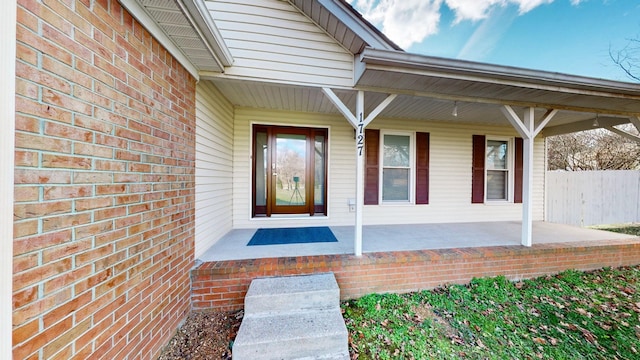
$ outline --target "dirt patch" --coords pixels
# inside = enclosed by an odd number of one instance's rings
[[[243,311],[230,312],[224,313],[209,311],[191,313],[163,351],[157,360],[190,360],[231,359],[231,345],[238,331],[243,315]]]

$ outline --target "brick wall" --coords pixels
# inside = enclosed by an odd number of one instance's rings
[[[514,246],[373,253],[366,253],[360,258],[350,255],[329,255],[225,261],[203,263],[196,269],[192,270],[192,303],[195,310],[211,309],[234,310],[242,308],[245,294],[252,279],[259,277],[307,274],[333,271],[340,287],[342,299],[356,298],[369,293],[406,292],[433,288],[443,284],[452,283],[465,284],[475,277],[504,275],[510,279],[522,279],[557,273],[569,269],[589,270],[608,266],[615,267],[640,264],[640,241],[631,239],[581,243],[570,243],[535,245],[530,248]]]
[[[189,270],[193,265],[194,227],[195,80],[115,0],[17,0],[16,124],[13,307],[13,354],[15,359],[60,358],[150,359],[156,357],[190,309]]]

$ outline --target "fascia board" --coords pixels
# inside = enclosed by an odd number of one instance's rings
[[[506,84],[518,86],[544,89],[563,92],[620,97],[620,95],[626,95],[640,99],[640,84],[631,83],[535,70],[452,59],[433,57],[397,51],[380,50],[367,48],[359,57],[360,62],[373,65],[383,65],[393,67],[398,71],[405,69],[416,70],[432,74],[440,74],[441,76],[489,83]]]
[[[366,42],[370,47],[399,51],[387,41],[386,41],[378,34],[365,24],[355,14],[344,7],[345,6],[338,1],[332,0],[317,0],[321,5],[335,16],[358,36]]]

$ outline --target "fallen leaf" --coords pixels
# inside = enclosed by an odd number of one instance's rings
[[[476,342],[477,346],[481,348],[485,348],[486,347],[480,339],[479,338]]]
[[[596,342],[596,338],[593,333],[585,329],[580,329],[580,330],[585,338],[585,339],[591,343],[595,343]]]
[[[543,345],[546,344],[546,340],[542,338],[536,337],[532,338],[532,339],[535,343]]]

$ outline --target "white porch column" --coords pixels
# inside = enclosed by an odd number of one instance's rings
[[[356,130],[356,145],[355,149],[356,155],[356,208],[354,246],[354,253],[357,257],[362,255],[362,235],[363,221],[364,199],[364,179],[365,151],[364,147],[365,141],[365,127],[378,116],[397,96],[396,94],[391,94],[383,101],[365,118],[364,115],[364,91],[358,91],[356,99],[356,112],[355,117],[348,108],[335,94],[330,88],[323,88],[323,92]]]
[[[558,110],[548,110],[540,122],[536,127],[534,107],[530,107],[525,110],[524,119],[520,118],[509,105],[504,105],[501,110],[505,116],[523,139],[523,175],[522,218],[522,225],[521,242],[523,246],[531,247],[532,243],[532,230],[533,208],[532,199],[533,167],[534,139],[544,127],[556,114]]]
[[[364,172],[365,158],[364,149],[365,139],[364,108],[364,91],[358,91],[356,102],[356,115],[357,123],[355,127],[356,131],[356,202],[355,226],[354,249],[354,253],[357,257],[362,255],[362,240],[363,220],[364,198]]]
[[[0,192],[3,196],[0,196],[0,319],[4,319],[0,323],[0,359],[12,359],[12,314],[13,240],[14,158],[15,114],[15,88],[16,38],[16,21],[17,5],[15,1],[2,1],[0,7],[0,37],[0,48],[3,49],[0,55],[0,70],[2,74],[3,83],[0,89],[0,124],[2,129],[0,133]]]
[[[522,230],[521,239],[522,245],[529,247],[532,245],[532,211],[533,213],[532,198],[533,167],[534,135],[525,137],[523,135],[523,189]],[[527,129],[533,130],[534,126],[534,108],[530,108],[525,111],[523,123]]]

